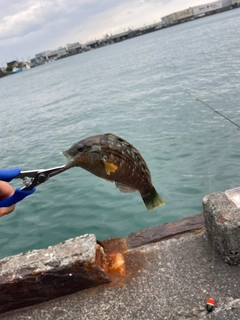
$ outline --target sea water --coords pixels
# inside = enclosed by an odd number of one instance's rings
[[[66,161],[60,152],[67,149],[75,142],[87,136],[111,132],[120,136],[130,142],[138,149],[149,166],[154,186],[167,204],[147,212],[139,193],[123,194],[111,183],[96,177],[80,168],[73,168],[39,186],[34,194],[19,203],[13,213],[0,219],[0,257],[16,254],[23,251],[47,247],[69,238],[93,232],[99,240],[111,237],[124,237],[135,231],[202,212],[202,198],[209,193],[228,189],[240,185],[239,163],[240,159],[240,133],[235,126],[191,96],[187,92],[202,100],[240,125],[240,80],[240,10],[236,9],[162,30],[34,68],[30,70],[0,79],[0,127],[1,169],[19,167],[23,170],[40,169],[63,165]],[[21,186],[21,179],[12,181],[13,187]]]

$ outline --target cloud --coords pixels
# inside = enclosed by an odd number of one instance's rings
[[[54,0],[56,1],[44,0],[32,1],[28,0],[24,1],[22,0],[20,3],[16,2],[13,7],[12,5],[6,7],[4,17],[1,11],[1,19],[2,21],[0,29],[0,39],[4,39],[9,37],[20,36],[30,31],[37,30],[44,26],[46,23],[51,21],[59,25],[59,20],[65,20],[69,25],[79,22],[84,19],[84,15],[86,12],[86,8],[90,8],[95,9],[94,2],[97,1],[89,0],[80,0],[76,1],[72,0]],[[12,12],[10,12],[12,8]]]
[[[110,8],[102,12],[92,15],[85,20],[85,23],[70,30],[62,37],[63,43],[79,41],[82,42],[91,40],[102,37],[106,34],[113,34],[127,30],[130,28],[137,28],[155,22],[159,22],[163,16],[175,11],[189,7],[189,2],[193,3],[193,1],[186,0],[182,0],[180,5],[178,1],[170,0],[130,0],[119,2],[119,6]],[[202,0],[195,0],[195,3],[202,3]],[[55,43],[56,45],[58,42],[58,38]]]
[[[0,16],[0,63],[13,59],[13,55],[22,56],[33,56],[35,53],[46,50],[53,50],[60,46],[64,46],[68,43],[79,41],[83,43],[93,39],[103,37],[106,33],[111,34],[121,32],[130,28],[137,28],[154,22],[160,21],[161,17],[172,12],[203,3],[204,0],[116,0],[18,0],[0,0],[1,7]]]
[[[121,32],[130,28],[134,28],[141,27],[145,24],[153,23],[155,21],[161,21],[161,13],[162,5],[160,1],[152,0],[129,0],[120,2],[117,6],[109,8],[107,10],[95,13],[90,16],[85,20],[84,24],[78,25],[67,32],[62,38],[62,40],[64,43],[77,41],[84,42],[105,36],[107,34],[112,34],[116,33]],[[57,38],[54,45],[56,45],[59,43]]]

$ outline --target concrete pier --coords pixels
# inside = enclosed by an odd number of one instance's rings
[[[226,263],[225,254],[220,253],[212,234],[208,234],[206,230],[212,231],[213,222],[218,220],[221,215],[218,210],[222,209],[225,197],[222,193],[205,197],[203,201],[204,213],[191,217],[187,217],[178,221],[143,230],[132,234],[125,238],[107,239],[98,244],[93,235],[86,235],[82,238],[89,241],[87,252],[93,252],[80,258],[82,269],[75,271],[79,277],[83,277],[83,267],[86,262],[90,263],[94,272],[97,276],[91,286],[85,287],[79,282],[78,287],[74,287],[74,281],[68,288],[73,287],[72,295],[64,289],[66,280],[62,280],[63,287],[58,291],[61,297],[57,298],[56,292],[51,290],[55,278],[49,278],[49,281],[43,282],[43,288],[46,293],[46,302],[39,303],[38,297],[39,293],[31,288],[32,297],[36,298],[37,304],[19,309],[19,305],[12,303],[18,298],[8,290],[8,303],[1,298],[5,295],[0,293],[0,304],[2,308],[1,320],[32,320],[36,319],[79,320],[118,320],[132,319],[153,320],[192,320],[199,319],[240,320],[240,263]],[[28,267],[38,265],[38,253],[44,263],[43,268],[50,268],[52,273],[59,272],[59,265],[55,261],[60,261],[65,257],[71,261],[72,253],[79,259],[84,246],[82,241],[82,246],[76,247],[71,253],[71,244],[62,256],[57,257],[59,247],[40,250]],[[9,257],[0,261],[2,267],[5,273],[13,276],[4,279],[5,286],[11,287],[12,283],[17,279],[13,277],[14,268],[9,268],[17,257]],[[208,314],[206,307],[206,302],[211,296],[215,302],[215,307],[212,313]],[[54,258],[49,260],[48,250],[54,250]],[[91,272],[84,274],[85,280],[91,277]],[[20,275],[27,280],[29,273]],[[56,283],[59,289],[61,286],[61,276],[60,281]],[[74,244],[77,240],[73,239],[68,242]],[[25,286],[25,291],[18,291],[27,293],[29,289]],[[65,268],[71,273],[66,263]],[[11,311],[5,312],[7,307],[9,311],[11,305]],[[46,274],[50,269],[44,269]],[[99,274],[101,279],[98,284]],[[31,276],[35,273],[31,270]],[[204,217],[206,217],[206,228]],[[35,303],[33,298],[31,304]]]
[[[105,256],[101,246],[96,243],[96,239],[94,235],[87,235],[68,240],[59,244],[40,250],[33,250],[14,256],[0,260],[0,313],[11,310],[35,304],[62,296],[71,293],[112,281],[104,270]]]
[[[214,193],[204,197],[203,202],[204,215],[207,231],[210,238],[214,246],[223,258],[225,262],[231,265],[236,265],[240,264],[240,188],[234,188],[236,189],[228,190],[225,192],[220,192]]]

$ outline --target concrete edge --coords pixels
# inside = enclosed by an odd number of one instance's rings
[[[155,242],[162,241],[185,233],[194,232],[198,233],[205,230],[205,226],[203,212],[194,216],[187,217],[174,222],[156,226],[132,233],[125,238],[111,238],[98,242],[94,235],[86,235],[74,238],[44,249],[30,251],[14,256],[6,257],[0,261],[0,314],[9,311],[36,304],[89,288],[104,284],[111,282],[112,284],[131,276],[131,272],[134,272],[134,265],[126,268],[127,262],[127,256],[131,249]]]
[[[183,233],[192,231],[201,230],[205,227],[205,225],[203,213],[201,213],[196,215],[183,218],[174,222],[160,225],[149,228],[133,233],[126,237],[126,240],[128,248],[134,248],[151,243],[161,241],[175,236]]]

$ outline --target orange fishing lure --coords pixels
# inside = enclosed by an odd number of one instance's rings
[[[212,312],[214,310],[214,306],[215,306],[213,298],[209,298],[207,301],[206,306],[206,308],[208,312]]]

